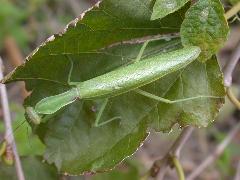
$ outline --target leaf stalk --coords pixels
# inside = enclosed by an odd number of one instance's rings
[[[240,2],[237,3],[237,4],[233,6],[230,10],[225,13],[225,15],[224,15],[227,20],[229,20],[231,18],[240,11]]]
[[[240,102],[233,93],[230,88],[228,88],[226,89],[227,95],[228,97],[231,102],[240,110]]]
[[[172,156],[172,162],[175,167],[176,170],[178,175],[179,180],[185,180],[185,177],[184,172],[182,166],[180,162],[176,156]]]

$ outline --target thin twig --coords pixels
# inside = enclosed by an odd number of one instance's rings
[[[174,157],[178,159],[179,159],[180,153],[181,150],[183,146],[186,142],[190,136],[194,128],[189,126],[189,127],[184,128],[180,135],[171,147],[167,154],[162,158],[158,160],[155,161],[151,169],[150,168],[151,174],[151,176],[154,177],[158,176],[158,179],[162,179],[164,176],[167,170],[167,167],[170,166],[171,158]],[[161,167],[161,172],[160,170]]]
[[[14,139],[13,132],[12,128],[10,111],[9,106],[7,95],[6,87],[4,84],[0,84],[1,103],[2,105],[3,113],[5,128],[5,140],[7,144],[7,146],[11,148],[15,161],[15,166],[18,178],[18,180],[25,180],[25,179],[21,163],[17,150],[16,144]],[[1,57],[0,58],[0,79],[4,78],[3,77],[3,74],[2,69],[3,65]]]
[[[231,18],[240,11],[240,2],[238,3],[231,8],[230,10],[225,13],[225,17],[227,20]]]
[[[238,42],[238,44],[231,57],[227,64],[224,68],[223,70],[224,74],[224,83],[226,87],[230,87],[232,84],[232,75],[235,68],[240,58],[240,42]]]
[[[227,95],[230,101],[240,110],[240,103],[238,99],[237,99],[233,93],[230,88],[227,88]]]
[[[178,179],[181,180],[185,180],[185,177],[183,169],[178,159],[179,158],[173,157],[172,156],[172,161],[174,165],[178,175]]]
[[[177,139],[175,143],[173,145],[170,151],[170,153],[172,156],[176,156],[178,159],[180,155],[180,152],[182,148],[186,142],[189,138],[192,133],[192,132],[194,128],[190,126],[185,128],[184,128],[180,135]]]
[[[225,138],[216,148],[201,164],[185,179],[188,180],[193,180],[197,177],[211,164],[224,152],[224,150],[229,144],[239,131],[240,129],[240,123],[238,123],[229,133]]]

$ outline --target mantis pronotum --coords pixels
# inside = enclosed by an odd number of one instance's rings
[[[87,99],[96,99],[103,98],[105,99],[100,110],[97,115],[96,120],[94,125],[98,127],[112,121],[121,118],[119,117],[115,117],[103,123],[99,123],[102,114],[107,103],[109,98],[125,93],[129,91],[133,91],[149,98],[166,103],[176,103],[199,98],[220,98],[213,96],[198,96],[185,99],[181,99],[173,101],[159,97],[144,91],[138,88],[157,80],[162,77],[170,73],[180,69],[184,67],[190,63],[197,58],[200,53],[200,47],[189,47],[166,53],[142,60],[141,59],[143,53],[149,41],[146,41],[141,48],[135,62],[125,67],[121,67],[115,70],[89,80],[81,82],[71,82],[70,79],[73,66],[71,66],[68,78],[69,84],[73,87],[64,93],[53,96],[47,97],[41,100],[36,104],[35,108],[28,107],[26,112],[31,120],[36,124],[40,123],[40,115],[49,115],[55,113],[63,107],[67,105],[72,103],[78,99],[82,100]]]

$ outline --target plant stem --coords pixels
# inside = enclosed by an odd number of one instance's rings
[[[240,110],[240,102],[239,101],[232,92],[230,88],[227,88],[226,92],[227,90],[227,95],[230,101]]]
[[[3,116],[5,127],[5,140],[7,144],[11,149],[11,150],[13,153],[15,161],[15,166],[18,178],[18,180],[25,180],[25,179],[21,163],[17,150],[16,144],[14,139],[12,127],[11,122],[11,117],[10,113],[9,104],[7,96],[6,86],[4,84],[0,84],[1,103],[2,105],[3,112]],[[3,66],[1,56],[0,58],[0,79],[4,78],[3,77],[3,75],[2,68]]]
[[[171,148],[170,153],[178,158],[179,158],[180,154],[180,150],[181,151],[183,146],[189,138],[192,133],[192,132],[194,129],[193,127],[189,126],[185,128],[184,128],[181,133],[180,135],[175,142]]]
[[[225,13],[225,17],[227,20],[234,16],[236,14],[240,11],[240,2],[238,3],[231,8],[230,10]]]
[[[183,169],[181,164],[178,159],[179,158],[177,158],[173,156],[172,159],[173,165],[174,165],[178,175],[178,179],[181,180],[185,180],[185,177]]]

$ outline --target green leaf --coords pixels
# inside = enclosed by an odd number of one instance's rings
[[[56,168],[45,163],[43,163],[40,157],[22,157],[21,160],[23,168],[24,173],[26,180],[54,180],[58,179],[58,174]],[[15,166],[8,166],[1,162],[0,165],[0,175],[1,179],[6,180],[16,180],[19,178],[17,178]]]
[[[150,42],[143,54],[143,58],[177,49],[181,47],[181,43],[174,32],[179,32],[183,17],[188,5],[163,19],[150,22],[152,1],[144,0],[135,0],[131,1],[123,0],[105,0],[96,7],[85,13],[84,19],[73,22],[65,33],[52,37],[32,54],[28,59],[24,65],[19,67],[5,78],[3,82],[8,82],[20,80],[24,80],[26,84],[27,89],[33,93],[25,100],[25,106],[34,106],[43,98],[61,93],[71,88],[67,83],[70,66],[70,62],[66,57],[68,54],[73,60],[74,66],[71,81],[75,82],[84,81],[93,78],[111,71],[122,66],[125,66],[135,60],[142,45],[145,39],[155,39],[155,41]],[[134,153],[141,144],[148,134],[147,130],[150,125],[158,130],[159,128],[152,125],[154,120],[150,115],[155,108],[158,107],[159,102],[133,92],[129,92],[110,99],[102,115],[101,122],[104,122],[112,118],[121,116],[121,118],[100,127],[94,127],[94,121],[103,101],[102,99],[97,100],[79,101],[65,107],[53,115],[50,120],[35,127],[34,129],[46,146],[45,159],[50,163],[54,163],[61,172],[76,175],[91,172],[91,173],[107,171],[113,168],[124,159]],[[172,88],[172,82],[175,82],[179,72],[175,72],[175,76],[171,74],[159,80],[144,87],[144,89],[162,97]],[[210,100],[209,98],[210,106],[216,108],[208,109],[213,113],[218,110],[222,101],[218,99]],[[201,92],[190,88],[195,86],[191,82],[196,80],[192,78],[188,88],[192,90],[182,97],[188,97],[197,95]],[[221,82],[217,81],[215,85],[218,89],[220,93],[208,93],[223,96],[224,96],[224,90]],[[167,122],[167,118],[161,126],[171,128],[171,124],[178,123],[177,119],[173,119],[169,125],[163,124]],[[193,124],[198,126],[205,125],[208,119],[204,119],[204,123],[193,120]],[[194,73],[194,68],[191,72],[189,68],[189,78],[194,77],[191,73]],[[176,86],[176,91],[180,91],[181,86]],[[207,73],[211,74],[212,69],[208,69]],[[220,68],[215,63],[214,68]],[[220,105],[215,107],[217,101]],[[222,79],[222,75],[217,80]],[[190,110],[194,113],[194,108]],[[188,103],[182,103],[184,106]]]
[[[199,0],[187,11],[186,16],[182,24],[180,34],[181,32],[181,37],[183,45],[186,46],[193,45],[201,47],[202,53],[200,57],[199,60],[205,62],[222,47],[227,38],[228,33],[229,29],[227,22],[224,16],[224,10],[220,1],[221,0]]]
[[[148,117],[151,112],[158,104],[158,102],[140,95],[133,92],[130,92],[123,95],[112,98],[104,111],[101,120],[103,122],[113,117],[120,116],[123,118],[98,128],[94,128],[93,124],[102,101],[81,101],[68,106],[62,111],[58,112],[51,121],[41,125],[37,128],[37,132],[42,138],[47,147],[45,155],[45,159],[50,163],[54,162],[62,172],[67,172],[71,174],[77,174],[85,172],[97,172],[104,171],[113,167],[127,156],[131,155],[146,137],[146,132],[149,121]],[[112,57],[119,63],[126,63],[136,58],[141,45],[134,45],[126,44],[103,50],[103,55],[95,54],[87,55],[90,62],[97,59],[107,62],[112,62],[108,65],[113,65]],[[181,86],[172,87],[172,83],[180,76],[170,75],[145,87],[146,90],[162,97],[167,93],[170,88],[180,92]],[[42,83],[38,82],[38,91],[34,91],[26,103],[32,105],[42,98],[42,94],[46,95],[58,91],[64,90],[64,87],[56,83],[46,83],[44,80]],[[145,58],[161,51],[167,51],[179,47],[179,39],[174,39],[170,41],[161,40],[150,43],[144,54]],[[213,79],[216,71],[218,79],[214,81],[218,93],[210,89],[205,95],[209,95],[224,96],[224,89],[222,83],[222,77],[218,65],[215,60],[210,62],[215,64],[204,73],[211,73],[213,67],[217,69],[212,75],[208,75]],[[207,91],[206,86],[202,87],[202,91],[195,91],[196,80],[192,77],[187,87],[192,91],[186,91],[185,97],[189,97],[197,95],[201,95]],[[216,109],[208,109],[207,113],[209,112],[213,114],[217,112],[221,103],[221,99],[210,100],[210,99],[198,100],[204,105],[208,102],[210,106]],[[165,121],[160,125],[166,127],[161,129],[157,126],[152,126],[157,130],[169,130],[173,124],[178,122],[178,117],[173,117],[171,123],[164,115]],[[190,121],[187,123],[199,126],[205,125],[212,120],[212,116],[201,121]],[[193,77],[194,68],[189,68],[185,76]],[[206,110],[201,108],[198,113],[205,116]],[[72,76],[79,79],[77,70]],[[195,66],[205,66],[199,62],[196,62]],[[94,69],[100,69],[101,66],[96,65]],[[81,67],[82,64],[76,63],[76,67]],[[184,98],[180,95],[172,98]],[[194,113],[195,109],[191,109],[190,113]],[[191,104],[191,102],[182,104],[185,105]],[[215,107],[216,104],[220,105]]]
[[[152,12],[151,20],[161,19],[162,18],[178,10],[186,4],[189,0],[156,0],[156,1],[153,7],[153,14]]]
[[[222,73],[221,72],[217,61],[214,56],[210,61],[203,63],[196,61],[182,70],[168,76],[164,81],[162,80],[160,85],[163,86],[168,85],[169,89],[164,92],[164,96],[160,96],[169,99],[182,99],[199,95],[206,95],[210,96],[223,97],[218,99],[205,98],[182,102],[181,103],[169,104],[159,103],[154,110],[152,110],[151,116],[148,118],[152,119],[152,127],[157,131],[164,131],[168,132],[171,127],[176,123],[183,127],[189,125],[189,124],[200,127],[206,127],[210,122],[214,121],[224,101],[224,97],[225,93],[224,89]],[[172,82],[169,87],[169,81]],[[155,94],[157,92],[151,92]]]

